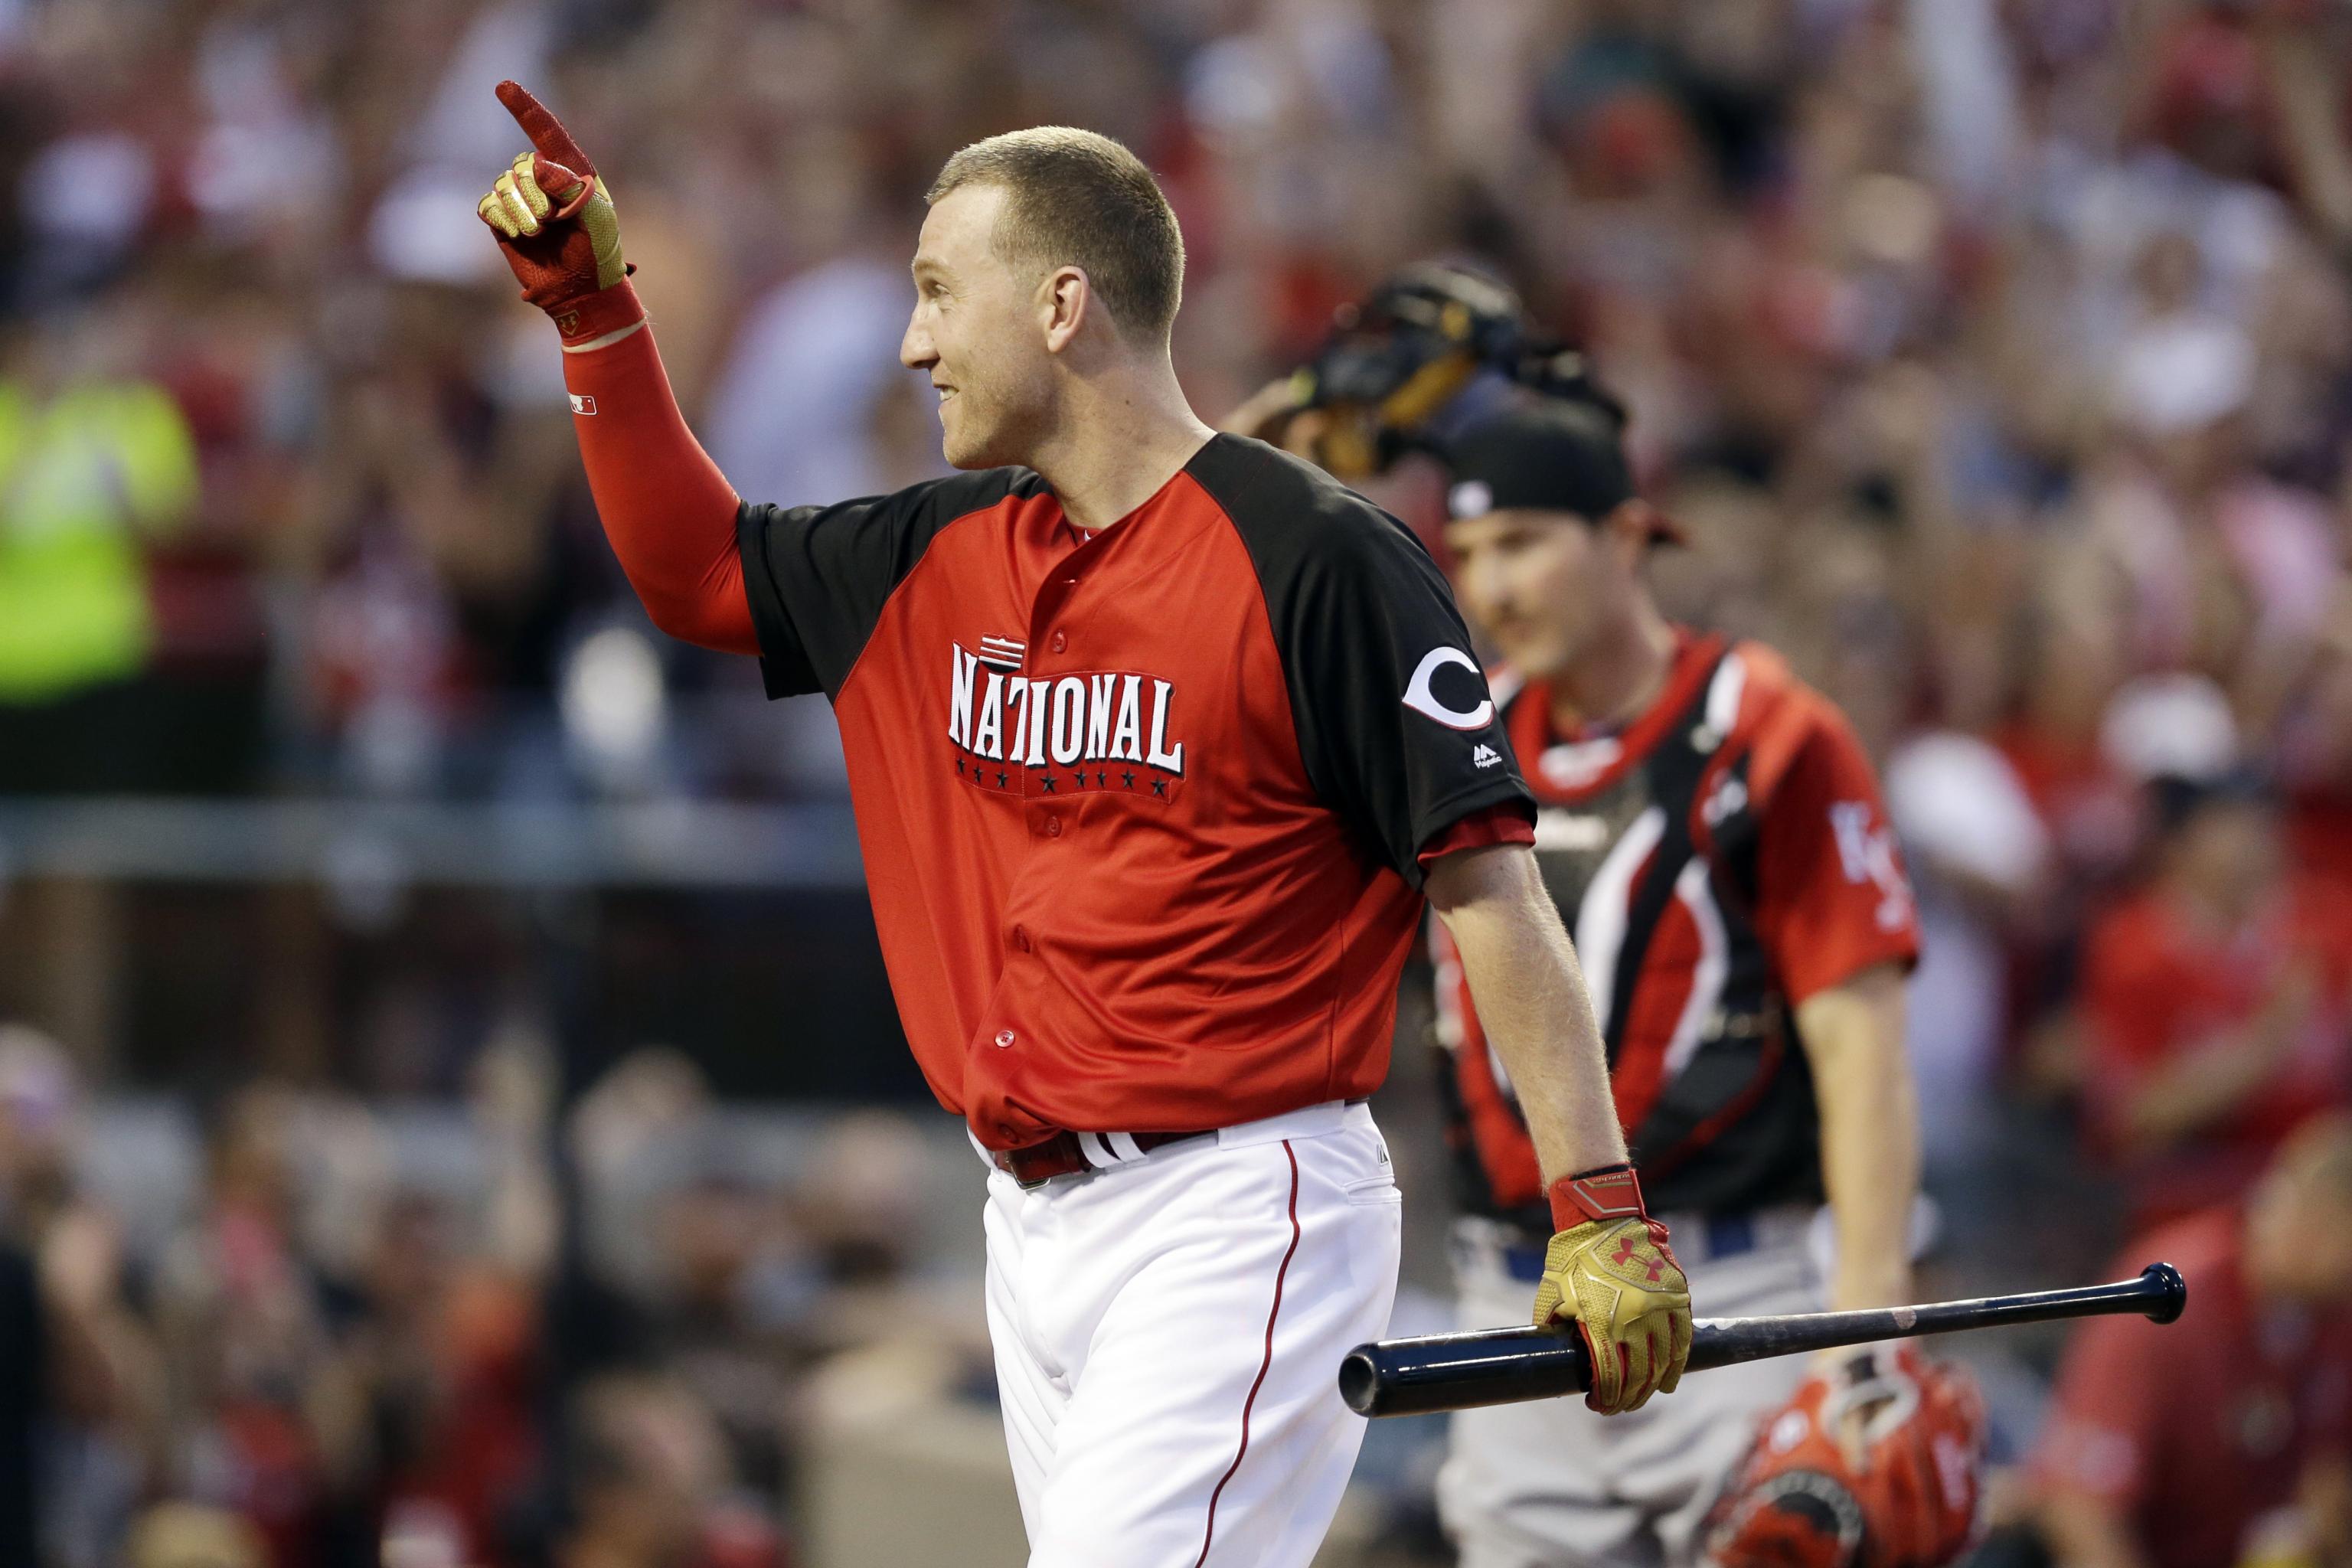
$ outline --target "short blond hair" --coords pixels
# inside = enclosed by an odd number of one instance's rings
[[[1181,301],[1184,260],[1182,237],[1174,212],[1152,174],[1130,150],[1111,138],[1077,128],[1045,126],[995,135],[961,149],[948,159],[925,197],[932,204],[964,185],[995,185],[1006,191],[1007,201],[992,239],[996,253],[1010,264],[1041,272],[1066,265],[1081,268],[1125,337],[1165,342]]]

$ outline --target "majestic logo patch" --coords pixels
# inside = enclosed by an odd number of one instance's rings
[[[1108,793],[1167,801],[1186,772],[1186,743],[1171,736],[1175,699],[1173,683],[1147,674],[1118,671],[1074,672],[1049,679],[1024,679],[1021,673],[1026,648],[1011,639],[985,637],[977,653],[953,643],[948,726],[958,773],[983,789],[1034,796]]]
[[[1402,700],[1405,706],[1451,728],[1466,731],[1484,728],[1494,717],[1494,705],[1486,689],[1483,671],[1468,653],[1456,647],[1440,646],[1424,656],[1414,671]],[[1434,694],[1432,682],[1439,670],[1456,665],[1469,671],[1475,680],[1480,700],[1472,708],[1456,709]]]
[[[1482,742],[1475,747],[1473,753],[1474,765],[1481,770],[1499,764],[1501,757],[1494,748]]]

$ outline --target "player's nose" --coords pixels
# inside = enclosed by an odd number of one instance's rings
[[[899,355],[902,365],[910,369],[924,370],[938,360],[938,353],[918,313],[911,317],[900,342]]]

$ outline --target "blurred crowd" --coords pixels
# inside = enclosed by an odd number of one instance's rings
[[[819,1371],[877,1360],[922,1385],[949,1391],[987,1362],[975,1282],[966,1294],[925,1262],[929,1182],[921,1141],[890,1112],[787,1130],[729,1121],[683,1058],[654,1050],[625,1058],[568,1108],[557,1107],[544,1043],[510,1036],[485,1051],[465,1104],[421,1127],[347,1097],[255,1083],[210,1103],[177,1171],[171,1117],[106,1130],[55,1042],[16,1025],[0,1028],[0,1560],[31,1568],[782,1568],[797,1561],[789,1522],[823,1393]]]
[[[938,468],[936,424],[896,356],[921,191],[949,150],[1009,126],[1066,121],[1127,140],[1165,179],[1191,247],[1176,362],[1197,406],[1213,417],[1310,353],[1338,306],[1407,259],[1443,256],[1503,277],[1625,397],[1644,482],[1692,538],[1656,566],[1675,614],[1770,641],[1846,710],[1879,762],[1920,886],[1927,952],[1913,1014],[1950,1283],[2085,1279],[2126,1236],[2243,1192],[2293,1129],[2352,1094],[2352,10],[2320,0],[0,0],[0,793],[320,793],[441,798],[790,798],[839,788],[823,711],[765,709],[751,671],[654,638],[602,542],[573,453],[555,347],[472,215],[520,140],[488,89],[504,76],[534,85],[600,161],[688,416],[744,495],[793,504],[896,487]],[[247,1543],[127,1559],[146,1567],[372,1563],[361,1536],[415,1541],[386,1563],[771,1562],[774,1538],[716,1529],[700,1560],[562,1535],[661,1513],[629,1489],[745,1487],[772,1532],[788,1448],[730,1426],[738,1405],[773,1416],[824,1331],[734,1320],[694,1294],[742,1230],[799,1234],[776,1203],[717,1180],[661,1238],[676,1277],[653,1359],[593,1346],[610,1308],[563,1254],[564,1163],[516,1152],[485,1185],[473,1236],[429,1203],[383,1204],[319,1247],[299,1241],[279,1129],[302,1122],[268,1097],[224,1101],[179,1235],[143,1257],[45,1181],[11,1100],[0,1211],[37,1268],[0,1257],[0,1289],[64,1293],[53,1362],[77,1426],[49,1531],[58,1564],[114,1562],[139,1506],[193,1499],[138,1525]],[[1408,463],[1377,494],[1426,525],[1438,487]]]

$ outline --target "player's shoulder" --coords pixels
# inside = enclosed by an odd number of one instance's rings
[[[1859,742],[1844,712],[1828,697],[1802,679],[1779,650],[1758,639],[1740,638],[1727,646],[1709,695],[1718,712],[1728,712],[1730,722],[1717,726],[1765,749],[1795,752],[1825,739],[1831,744],[1859,748]]]
[[[1707,721],[1748,758],[1748,787],[1760,810],[1769,807],[1791,778],[1802,778],[1817,787],[1875,789],[1875,769],[1851,722],[1833,701],[1798,675],[1782,653],[1759,640],[1739,639],[1729,645],[1715,672],[1707,696]]]
[[[1040,475],[1025,467],[1009,466],[958,471],[914,484],[898,493],[920,510],[950,518],[991,508],[1005,501],[1051,498],[1051,491]]]
[[[1425,547],[1402,521],[1309,462],[1259,440],[1220,433],[1195,456],[1185,470],[1226,516],[1266,576],[1322,568],[1402,566],[1435,571]]]
[[[1738,638],[1727,647],[1716,679],[1737,682],[1737,728],[1749,729],[1767,724],[1811,726],[1841,721],[1834,705],[1797,674],[1782,653],[1767,643],[1752,638]]]
[[[1005,467],[954,472],[918,481],[892,491],[830,504],[787,505],[745,500],[739,505],[739,530],[770,522],[806,523],[823,521],[845,523],[856,532],[879,529],[895,533],[911,529],[926,537],[956,520],[996,507],[1007,501],[1051,500],[1051,492],[1038,474],[1025,468]]]

